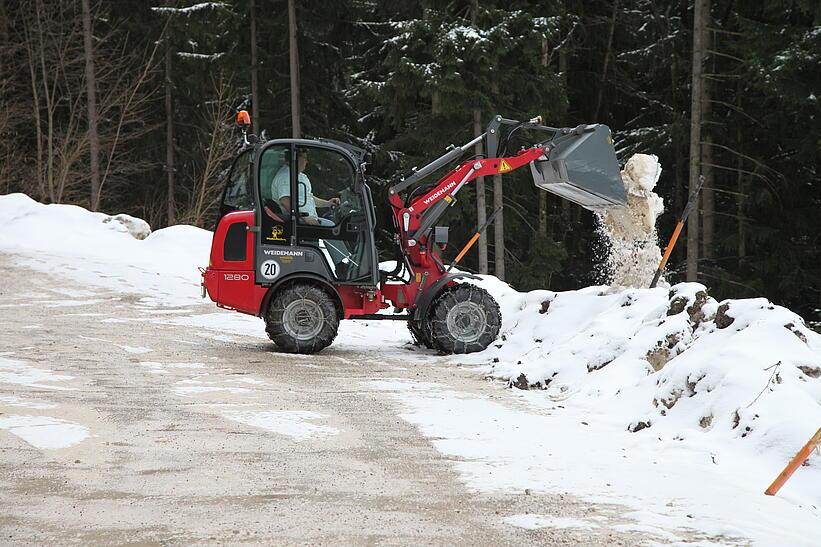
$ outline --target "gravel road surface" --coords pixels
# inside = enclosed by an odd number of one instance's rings
[[[525,492],[479,493],[468,490],[447,458],[416,427],[403,420],[401,404],[387,392],[368,387],[368,382],[434,381],[459,391],[506,401],[509,390],[440,358],[412,359],[415,349],[407,346],[408,358],[381,355],[377,339],[369,352],[332,348],[313,357],[276,353],[273,344],[258,336],[229,335],[174,322],[177,318],[216,313],[212,303],[171,309],[145,305],[141,296],[113,292],[17,266],[14,255],[0,255],[0,544],[132,543],[147,544],[484,544],[633,545],[660,539],[637,532],[615,532],[622,507],[589,504],[567,495],[548,495]],[[551,527],[530,530],[504,522],[506,517],[531,513],[566,519],[594,519],[604,524],[594,529]]]

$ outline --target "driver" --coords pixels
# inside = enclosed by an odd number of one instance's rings
[[[306,150],[298,150],[298,201],[300,214],[299,221],[307,224],[333,226],[335,222],[318,216],[317,207],[334,207],[340,205],[340,200],[337,196],[327,200],[313,195],[311,181],[304,172],[308,161],[308,155]],[[272,181],[272,195],[282,206],[284,211],[291,211],[290,194],[290,154],[286,154],[286,162],[276,173]],[[307,216],[302,215],[307,212]]]

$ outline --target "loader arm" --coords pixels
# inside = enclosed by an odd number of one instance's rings
[[[541,125],[541,117],[522,122],[494,116],[484,134],[459,147],[453,147],[443,155],[415,172],[389,189],[389,200],[392,207],[396,239],[413,272],[433,270],[445,271],[432,240],[433,229],[450,206],[456,202],[456,194],[476,177],[505,174],[528,165],[535,184],[538,188],[556,194],[589,209],[598,209],[626,204],[626,198],[609,128],[600,124],[578,126],[574,128],[557,128]],[[408,188],[421,185],[430,174],[458,160],[482,139],[485,143],[485,148],[491,157],[471,159],[462,162],[443,176],[424,194],[403,199],[400,193]],[[551,134],[549,139],[532,145],[512,155],[506,155],[510,137],[520,129],[544,131]],[[500,131],[507,126],[507,132]]]
[[[402,236],[418,241],[426,236],[448,207],[452,206],[456,200],[455,196],[464,186],[478,177],[509,173],[543,157],[545,152],[541,145],[536,145],[513,156],[498,158],[483,158],[465,161],[442,177],[433,188],[423,195],[414,198],[406,205],[397,194],[391,195],[391,201],[400,222]]]

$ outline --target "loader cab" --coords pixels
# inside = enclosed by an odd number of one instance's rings
[[[307,274],[321,277],[336,285],[351,285],[375,287],[378,279],[378,266],[374,243],[375,219],[370,191],[365,182],[358,158],[352,152],[337,144],[321,141],[282,139],[267,142],[256,149],[253,163],[255,212],[254,271],[256,285],[271,285],[291,275]]]

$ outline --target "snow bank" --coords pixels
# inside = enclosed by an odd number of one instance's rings
[[[600,407],[623,429],[653,439],[660,437],[696,441],[712,454],[741,450],[750,458],[769,462],[769,476],[755,477],[765,485],[821,425],[821,335],[807,328],[800,316],[763,298],[715,301],[699,283],[682,283],[669,288],[629,289],[614,293],[606,286],[564,292],[538,291],[519,293],[492,277],[481,282],[501,303],[504,322],[499,340],[484,352],[467,357],[468,362],[487,363],[488,374],[521,389],[542,388],[551,400]],[[821,501],[821,461],[816,456],[796,481],[815,485],[814,503]]]
[[[71,276],[81,282],[104,286],[117,290],[129,290],[163,297],[165,303],[184,304],[199,297],[200,281],[198,267],[207,265],[210,249],[211,232],[190,226],[174,226],[153,232],[145,221],[126,215],[109,216],[102,213],[94,213],[77,206],[39,203],[23,194],[0,195],[0,249],[23,255],[29,263],[47,271]]]

